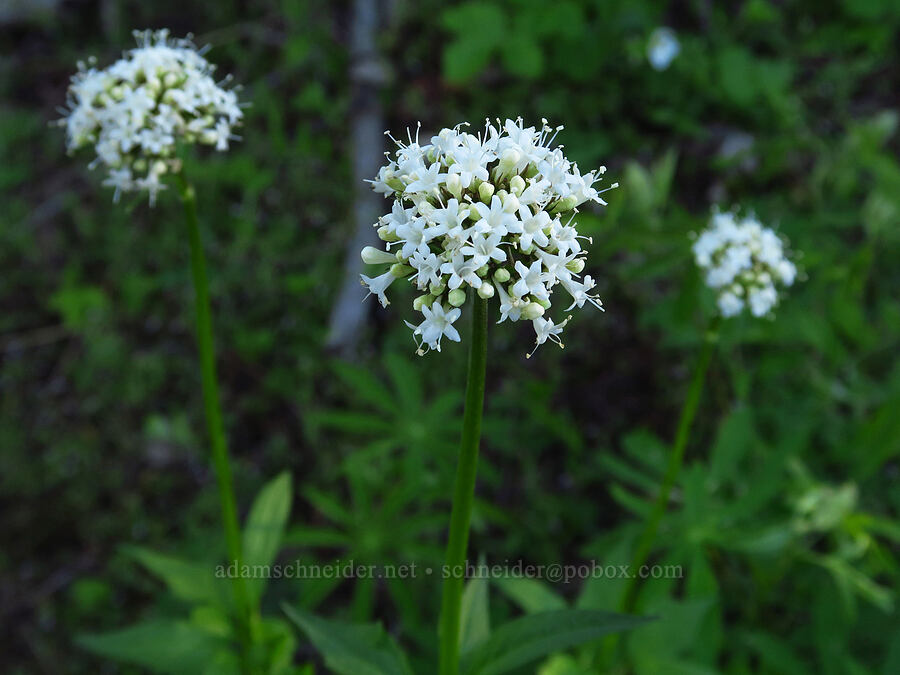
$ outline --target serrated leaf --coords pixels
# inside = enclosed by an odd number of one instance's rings
[[[128,546],[123,548],[123,552],[165,583],[171,592],[180,599],[192,603],[207,603],[221,608],[226,604],[227,594],[223,585],[215,576],[208,565],[201,565],[137,546]]]
[[[568,609],[528,615],[505,624],[496,629],[487,641],[464,658],[461,672],[465,675],[498,675],[523,666],[550,653],[567,649],[596,639],[605,635],[631,629],[647,622],[646,618],[591,610]]]
[[[322,655],[328,667],[339,675],[412,675],[412,671],[404,655],[394,641],[379,624],[354,624],[322,619],[308,612],[282,604],[282,608],[288,616],[306,635]]]
[[[492,581],[501,591],[527,613],[536,613],[563,609],[567,606],[565,600],[545,584],[538,580],[524,577],[498,577]]]
[[[101,657],[142,666],[155,673],[173,673],[179,675],[186,673],[204,672],[205,668],[228,643],[212,636],[201,629],[183,621],[168,621],[163,620],[141,623],[113,632],[77,636],[76,643],[81,647]]]

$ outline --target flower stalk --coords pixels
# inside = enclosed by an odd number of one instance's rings
[[[177,175],[179,193],[183,204],[190,246],[191,269],[195,294],[197,341],[201,367],[202,389],[205,413],[220,501],[227,552],[230,561],[236,561],[238,571],[242,568],[242,551],[240,530],[233,484],[233,478],[219,398],[211,310],[205,259],[198,221],[195,190],[180,171]],[[251,641],[250,628],[251,609],[246,584],[239,573],[233,580],[233,587],[239,639],[244,673],[250,673],[248,659]]]
[[[439,675],[458,675],[460,618],[466,556],[476,478],[485,385],[487,341],[487,299],[472,297],[472,331],[468,367],[463,425],[452,507],[448,543],[446,551],[446,577],[443,583],[442,601],[439,628]]]
[[[632,576],[629,581],[622,602],[622,611],[629,614],[634,611],[640,581],[637,572],[646,561],[649,555],[661,521],[667,509],[670,493],[682,467],[685,451],[702,392],[705,377],[717,341],[721,316],[715,315],[710,322],[704,336],[703,346],[695,364],[692,378],[686,399],[682,409],[673,445],[669,457],[667,466],[656,501],[638,541],[631,564]]]

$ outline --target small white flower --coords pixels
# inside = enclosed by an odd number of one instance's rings
[[[376,277],[372,278],[361,274],[361,278],[364,284],[369,290],[369,295],[375,294],[383,307],[387,307],[390,303],[385,294],[386,289],[391,285],[396,278],[390,271]]]
[[[430,306],[424,305],[421,310],[425,318],[414,331],[414,335],[419,335],[422,339],[422,343],[437,351],[441,351],[441,339],[445,336],[452,341],[460,342],[460,336],[457,330],[452,325],[459,317],[461,313],[460,308],[453,308],[448,311],[439,303],[435,302]]]
[[[533,326],[536,335],[535,346],[531,353],[526,356],[530,358],[540,345],[544,344],[548,339],[562,347],[564,346],[559,336],[571,317],[566,318],[562,323],[555,325],[553,321],[542,317],[538,317],[532,321]]]
[[[486,232],[499,232],[503,236],[516,229],[518,221],[516,216],[506,211],[500,198],[496,194],[492,197],[490,207],[480,202],[474,203],[472,206],[482,218],[476,222],[475,226],[479,231]]]
[[[784,242],[776,233],[751,216],[738,220],[734,212],[716,213],[712,216],[709,227],[697,238],[692,247],[696,263],[705,274],[706,285],[717,291],[717,305],[721,315],[726,318],[739,315],[747,306],[754,317],[767,316],[778,303],[778,291],[775,284],[792,285],[797,273],[796,267],[786,256]]]
[[[441,268],[442,273],[450,275],[447,285],[449,289],[454,290],[458,288],[465,282],[471,286],[476,288],[481,285],[481,280],[476,271],[481,267],[477,262],[471,258],[466,258],[461,251],[454,254],[451,261],[443,264]]]
[[[546,288],[544,282],[549,280],[550,276],[543,271],[543,264],[541,260],[536,260],[528,267],[518,260],[515,264],[515,270],[520,276],[520,278],[513,287],[513,292],[519,296],[531,295],[538,300],[546,300],[549,296]]]
[[[476,234],[472,237],[471,244],[460,249],[462,254],[471,256],[476,268],[480,268],[491,260],[499,262],[504,262],[507,258],[506,254],[499,245],[503,235],[498,231],[493,231],[482,234]]]

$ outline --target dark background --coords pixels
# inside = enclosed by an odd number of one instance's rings
[[[289,468],[297,489],[284,560],[374,562],[440,562],[461,409],[466,342],[419,359],[406,326],[413,294],[394,287],[392,307],[352,302],[348,335],[329,329],[353,251],[357,223],[374,207],[359,179],[388,146],[382,128],[399,132],[421,120],[424,133],[490,115],[567,125],[558,139],[585,170],[604,163],[621,187],[607,195],[610,206],[581,214],[578,229],[594,237],[587,272],[597,279],[607,312],[581,311],[567,329],[565,351],[547,343],[530,361],[531,327],[506,323],[491,330],[485,432],[471,551],[490,561],[625,563],[661,470],[712,302],[692,264],[689,234],[705,226],[711,206],[742,206],[789,238],[803,275],[771,320],[728,320],[709,374],[688,457],[653,559],[684,566],[688,579],[647,583],[640,608],[669,618],[630,637],[631,670],[640,673],[900,673],[900,621],[896,613],[900,432],[900,171],[898,134],[900,5],[888,0],[809,2],[522,2],[128,1],[4,1],[0,5],[0,614],[4,637],[0,668],[7,673],[141,672],[101,662],[73,646],[73,636],[183,610],[121,550],[135,543],[197,560],[221,560],[217,498],[206,449],[194,340],[187,244],[177,200],[166,194],[153,209],[139,196],[115,205],[84,157],[66,158],[63,131],[53,126],[77,61],[93,54],[105,66],[132,44],[131,29],[167,27],[213,47],[207,56],[243,84],[242,99],[251,102],[241,141],[228,153],[198,156],[186,168],[196,184],[210,270],[224,405],[242,509],[266,480]],[[410,584],[285,582],[271,585],[264,607],[275,615],[283,598],[333,617],[382,620],[415,655],[432,655],[438,589],[425,579]],[[652,70],[645,56],[649,35],[660,24],[676,29],[682,51],[665,72]],[[610,609],[616,583],[556,585],[563,596]],[[559,656],[545,673],[582,673],[576,661]],[[498,589],[496,616],[514,612]],[[301,636],[296,663],[314,658]]]

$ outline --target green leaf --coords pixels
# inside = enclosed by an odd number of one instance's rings
[[[519,31],[507,36],[502,45],[502,53],[503,64],[510,73],[525,78],[535,78],[541,75],[544,67],[543,54],[539,44],[528,34]]]
[[[499,577],[494,580],[494,584],[506,595],[528,614],[564,609],[567,607],[565,600],[558,595],[545,584],[535,579],[523,577]]]
[[[282,604],[282,608],[291,620],[303,631],[325,659],[326,665],[339,675],[412,675],[412,671],[403,653],[392,639],[379,624],[354,624],[322,619],[308,612]]]
[[[127,546],[123,550],[126,554],[134,559],[151,573],[161,579],[175,596],[184,601],[195,604],[209,604],[219,607],[225,606],[228,596],[223,585],[215,576],[209,566],[186,561],[141,547]]]
[[[243,540],[243,564],[251,566],[270,566],[279,550],[290,510],[292,497],[291,478],[289,472],[284,472],[263,487],[252,506],[245,525]],[[253,599],[258,599],[265,584],[265,578],[258,578],[254,574],[254,578],[248,579],[248,589]]]
[[[462,672],[466,675],[498,675],[522,666],[553,652],[567,649],[593,640],[608,634],[630,629],[646,622],[646,618],[592,610],[567,609],[529,615],[516,619],[497,628],[485,643],[463,658]]]
[[[485,577],[479,576],[473,578],[467,583],[462,597],[460,623],[460,654],[466,654],[489,637],[490,633],[488,582]]]
[[[162,621],[140,623],[114,632],[78,636],[75,641],[79,646],[99,656],[141,666],[155,673],[174,673],[178,674],[203,672],[207,664],[214,659],[217,653],[228,646],[227,642],[214,637],[197,627],[183,621]]]

